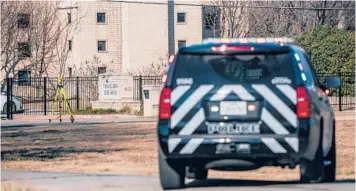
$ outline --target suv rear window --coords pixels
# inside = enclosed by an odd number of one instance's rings
[[[216,84],[243,83],[265,83],[270,82],[275,77],[285,77],[290,79],[294,83],[294,73],[292,64],[293,60],[292,54],[288,52],[289,53],[268,53],[241,55],[242,54],[228,55],[217,55],[205,54],[201,55],[193,54],[182,54],[178,55],[176,63],[176,69],[174,74],[174,78],[193,78],[194,83],[203,84],[209,83]]]

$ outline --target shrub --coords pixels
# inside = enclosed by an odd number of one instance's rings
[[[347,73],[354,73],[355,69],[355,33],[353,32],[331,27],[327,25],[323,25],[318,27],[310,29],[307,31],[297,40],[302,47],[304,47],[308,54],[315,68],[318,73],[332,73],[337,74],[338,72]]]

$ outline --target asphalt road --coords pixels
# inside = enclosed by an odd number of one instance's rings
[[[68,173],[46,172],[31,172],[11,170],[1,170],[1,181],[9,181],[32,186],[39,189],[46,189],[49,191],[56,190],[75,191],[118,191],[116,190],[125,191],[153,191],[162,190],[159,184],[158,178],[154,176],[141,176],[119,175],[91,174]],[[259,181],[243,180],[211,179],[203,181],[188,181],[187,186],[188,187],[182,190],[206,191],[204,190],[214,191],[218,191],[222,190],[227,191],[280,191],[284,190],[293,191],[350,191],[355,190],[355,180],[345,180],[334,183],[312,184],[300,184],[296,182]]]

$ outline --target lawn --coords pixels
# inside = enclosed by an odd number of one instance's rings
[[[96,173],[106,173],[152,175],[158,175],[157,156],[156,124],[152,123],[150,124],[108,124],[42,127],[38,128],[2,129],[1,133],[1,165],[3,169],[39,170],[42,171],[58,171]],[[354,179],[354,163],[355,147],[354,120],[339,120],[337,124],[337,179]],[[215,177],[268,180],[297,180],[299,177],[299,168],[293,169],[273,167],[265,167],[254,171],[238,172],[229,172],[209,171],[209,177]]]

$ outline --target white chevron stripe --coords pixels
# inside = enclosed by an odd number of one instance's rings
[[[168,141],[168,147],[169,153],[172,153],[175,148],[177,147],[181,140],[181,138],[169,138]]]
[[[205,119],[204,110],[201,108],[194,116],[184,127],[179,133],[179,135],[191,135],[196,129],[204,120]]]
[[[296,153],[297,152],[299,151],[299,139],[295,137],[286,137],[285,140],[293,149]]]
[[[289,85],[276,85],[277,88],[287,97],[291,100],[293,104],[296,104],[296,91]]]
[[[239,85],[223,85],[217,92],[214,96],[212,96],[210,100],[213,101],[219,101],[223,100],[226,96],[232,92],[233,92],[237,95],[243,100],[249,101],[255,100],[255,99],[243,86]]]
[[[297,127],[297,118],[295,113],[282,101],[267,87],[264,85],[252,85],[253,88],[261,95],[284,117],[293,127]]]
[[[267,124],[272,131],[277,134],[289,134],[289,132],[280,124],[278,120],[273,117],[269,111],[264,108],[262,110],[261,118],[263,122]]]
[[[187,91],[189,90],[191,86],[180,86],[176,87],[172,92],[171,97],[171,105],[174,105],[177,100]]]
[[[288,151],[283,147],[273,138],[262,138],[261,141],[274,153],[285,153]]]
[[[179,107],[173,114],[171,118],[171,129],[173,129],[182,119],[198,102],[199,101],[215,86],[212,85],[201,85],[200,87],[195,90],[193,94],[191,94],[189,98],[185,100],[185,102],[181,105]]]
[[[184,146],[180,152],[180,154],[192,154],[204,140],[203,138],[194,138],[192,139]]]

